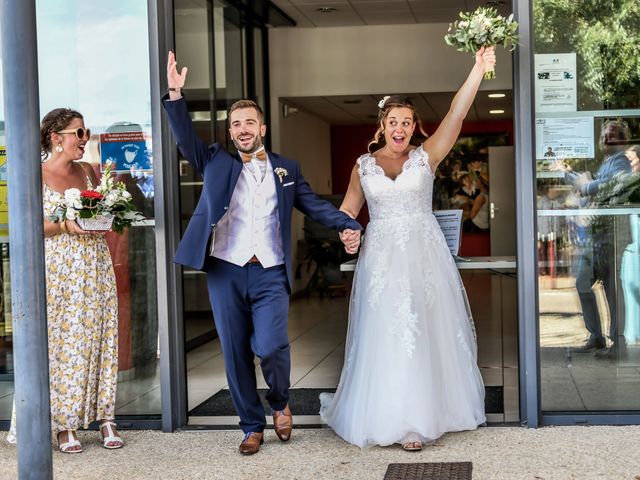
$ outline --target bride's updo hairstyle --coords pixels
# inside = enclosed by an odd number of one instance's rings
[[[426,139],[428,136],[423,127],[419,116],[413,104],[410,99],[401,95],[393,95],[385,97],[379,102],[378,123],[378,128],[373,138],[368,145],[368,151],[371,153],[385,146],[386,142],[384,136],[384,126],[390,111],[394,108],[409,108],[413,114],[413,122],[417,124],[419,131]],[[413,136],[410,142],[415,142],[414,138]]]

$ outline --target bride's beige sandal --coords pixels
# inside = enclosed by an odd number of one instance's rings
[[[423,447],[422,443],[418,441],[414,441],[410,442],[407,442],[403,444],[402,443],[402,448],[406,451],[421,451]]]
[[[74,454],[83,452],[81,444],[76,437],[76,432],[73,430],[63,430],[58,433],[58,446],[59,450],[63,453]],[[60,434],[64,433],[65,431],[67,435],[67,442],[60,443]],[[77,449],[72,449],[75,447],[81,447]]]
[[[107,449],[118,449],[124,447],[124,442],[120,436],[115,435],[113,427],[117,427],[115,423],[111,421],[105,421],[100,424],[100,432],[102,436],[103,443],[103,447]],[[102,430],[105,427],[107,431],[107,435],[105,436]]]

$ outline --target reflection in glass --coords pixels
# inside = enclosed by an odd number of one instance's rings
[[[101,135],[119,132],[138,132],[140,139],[136,146],[122,149],[123,162],[135,168],[119,168],[118,181],[124,181],[137,207],[146,217],[144,224],[134,226],[122,235],[108,234],[107,239],[115,269],[118,294],[119,364],[116,415],[160,415],[158,356],[158,341],[153,194],[153,159],[151,151],[151,112],[147,3],[116,0],[108,2],[65,0],[50,2],[37,0],[38,46],[40,81],[40,112],[46,112],[58,107],[70,107],[83,112],[87,126],[92,132],[83,160],[89,162],[100,177],[103,144],[100,140]],[[2,299],[4,322],[4,338],[0,318],[0,419],[10,419],[13,388],[10,336],[7,320],[11,313],[6,307],[10,304],[8,270],[9,244],[2,242]],[[137,162],[144,159],[147,164],[143,169]],[[9,241],[0,232],[0,242]]]
[[[640,320],[640,274],[638,216],[640,212],[640,173],[633,171],[632,158],[640,143],[640,57],[631,46],[640,43],[639,10],[631,8],[636,0],[618,0],[614,9],[602,2],[557,2],[550,0],[534,0],[534,29],[536,65],[552,65],[534,73],[536,100],[538,271],[542,396],[542,410],[551,412],[640,410]],[[553,64],[569,73],[559,77],[554,90],[543,88],[544,82],[557,73]],[[575,65],[575,77],[571,68],[572,60]]]

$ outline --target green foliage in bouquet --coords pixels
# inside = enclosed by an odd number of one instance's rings
[[[506,17],[501,16],[494,7],[478,7],[474,12],[459,12],[460,19],[450,24],[448,31],[444,38],[448,45],[456,47],[456,50],[475,54],[480,48],[500,45],[509,50],[514,50],[518,43],[518,23],[513,20],[513,13]],[[493,70],[485,73],[485,79],[496,78]]]

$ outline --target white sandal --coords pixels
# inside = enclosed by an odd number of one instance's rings
[[[59,450],[63,453],[74,454],[83,452],[81,444],[77,438],[76,439],[76,434],[74,430],[66,430],[67,436],[68,441],[58,445]],[[81,447],[76,450],[71,450],[72,447]],[[65,430],[58,432],[58,438],[61,433],[65,432]]]
[[[115,435],[112,427],[116,427],[115,423],[111,421],[105,421],[100,424],[100,432],[102,436],[103,443],[103,447],[107,449],[118,449],[123,447],[124,443],[121,437]],[[106,427],[108,434],[107,436],[103,436],[102,429]],[[109,445],[109,443],[116,443],[116,445]]]

